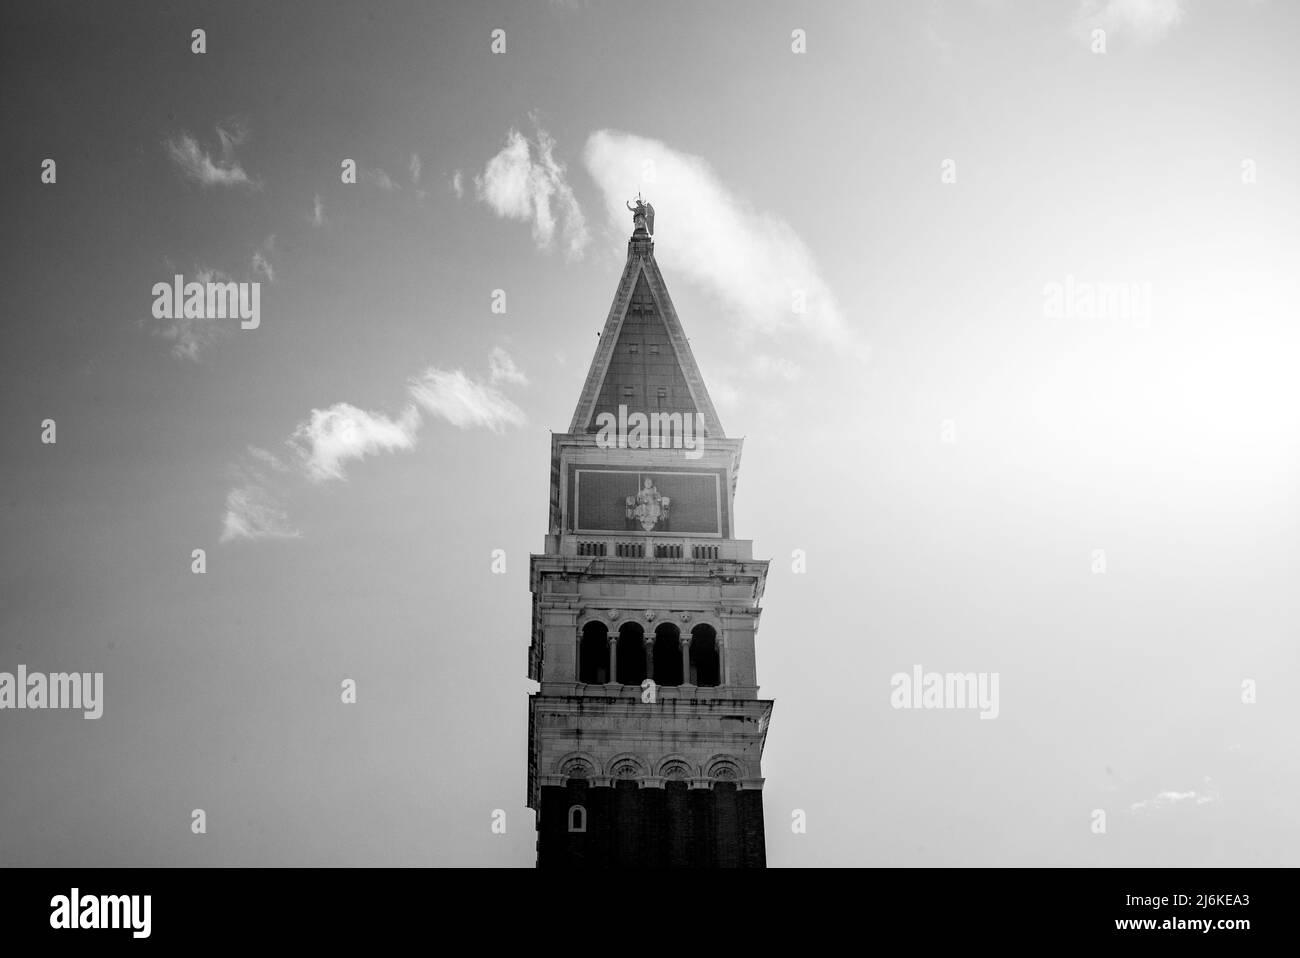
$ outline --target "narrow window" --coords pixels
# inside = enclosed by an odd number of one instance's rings
[[[692,638],[689,657],[690,677],[692,684],[703,687],[717,687],[720,683],[720,663],[715,632],[712,627],[702,624],[692,630]]]
[[[617,644],[617,654],[618,684],[640,686],[646,677],[646,654],[643,628],[637,623],[625,623],[620,629]]]
[[[580,645],[578,682],[590,684],[603,684],[609,681],[608,676],[609,655],[607,638],[608,630],[603,623],[592,621],[584,626]]]
[[[568,832],[586,832],[586,811],[584,807],[580,805],[574,805],[569,809],[568,818]]]
[[[654,679],[659,686],[675,687],[682,685],[682,659],[679,640],[680,633],[677,627],[670,623],[662,623],[656,628],[653,649]]]

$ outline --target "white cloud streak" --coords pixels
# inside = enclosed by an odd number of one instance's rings
[[[231,489],[226,496],[226,511],[222,521],[222,530],[219,541],[223,543],[239,539],[297,538],[302,534],[292,527],[285,512],[266,489],[256,484],[248,484]]]
[[[252,254],[251,267],[253,274],[263,276],[268,283],[275,283],[275,271],[269,257],[274,249],[274,235],[267,238]]]
[[[1135,802],[1130,807],[1131,813],[1158,811],[1172,806],[1188,804],[1197,806],[1212,803],[1218,801],[1220,797],[1218,792],[1212,789],[1204,791],[1190,790],[1183,792],[1168,790],[1160,792],[1153,798]]]
[[[656,256],[664,266],[710,292],[729,310],[739,330],[770,335],[797,331],[852,352],[865,349],[851,331],[830,288],[806,244],[789,224],[774,214],[756,209],[728,189],[703,159],[671,149],[662,142],[612,130],[600,130],[589,136],[584,153],[584,164],[603,192],[610,224],[620,234],[630,233],[631,223],[625,204],[630,185],[644,183],[645,170],[654,170],[654,182],[646,184],[649,199],[656,208]]]
[[[257,188],[258,184],[249,176],[235,157],[234,148],[246,139],[246,132],[237,125],[230,124],[215,128],[221,145],[220,157],[216,158],[202,147],[194,136],[184,132],[168,140],[165,145],[169,156],[189,178],[205,186],[240,186]]]
[[[297,448],[298,459],[308,479],[316,483],[346,479],[344,463],[378,453],[412,449],[415,444],[420,413],[411,405],[395,420],[381,414],[367,412],[342,401],[326,409],[313,409],[308,420],[298,426],[289,442]]]
[[[257,446],[249,446],[241,461],[231,467],[235,483],[227,495],[221,542],[243,539],[288,538],[301,535],[291,524],[279,501],[291,480],[319,485],[346,480],[346,467],[369,456],[414,449],[422,422],[421,409],[462,429],[484,428],[497,432],[527,423],[523,411],[495,388],[497,381],[526,386],[528,379],[505,350],[496,348],[489,357],[489,382],[476,381],[460,371],[430,367],[407,383],[410,404],[395,418],[342,402],[312,411],[285,442],[289,454],[283,459]]]
[[[408,383],[410,395],[428,413],[444,420],[461,429],[485,428],[498,433],[510,426],[522,426],[528,421],[522,410],[492,386],[474,381],[459,370],[448,371],[431,367]]]
[[[532,236],[539,249],[548,250],[554,246],[557,233],[561,235],[566,258],[573,260],[581,257],[590,239],[584,215],[566,178],[566,167],[554,158],[554,142],[549,133],[538,127],[536,143],[532,143],[516,129],[509,130],[504,148],[488,161],[483,172],[474,179],[477,197],[491,208],[499,217],[532,223]]]
[[[495,347],[489,357],[490,378],[493,383],[505,382],[521,386],[527,386],[529,381],[525,374],[518,368],[513,359],[502,347]]]
[[[204,317],[187,317],[181,315],[168,319],[149,318],[142,323],[154,334],[172,343],[171,353],[176,358],[197,363],[201,361],[201,355],[232,329],[229,325]],[[205,267],[195,269],[193,280],[202,284],[213,282],[229,282],[231,277],[220,271]]]
[[[387,192],[393,192],[401,189],[396,181],[383,170],[379,168],[371,168],[363,171],[362,176],[365,181]]]
[[[1076,15],[1074,23],[1076,31],[1087,33],[1098,27],[1106,31],[1107,37],[1117,36],[1130,38],[1139,43],[1151,44],[1159,41],[1182,22],[1186,14],[1185,0],[1084,0]]]

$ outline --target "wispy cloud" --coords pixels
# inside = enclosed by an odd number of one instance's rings
[[[412,184],[419,184],[422,170],[422,164],[420,158],[417,153],[412,153],[409,161],[408,168],[410,175]]]
[[[263,487],[253,483],[232,488],[227,494],[220,541],[224,543],[238,539],[298,538],[302,533],[292,527],[285,512],[271,494]]]
[[[197,363],[201,361],[201,355],[232,329],[231,325],[203,317],[189,317],[178,315],[168,319],[159,319],[153,316],[141,323],[153,334],[172,343],[171,354],[176,358]],[[192,281],[204,284],[211,282],[229,283],[231,277],[221,271],[201,266],[192,273]]]
[[[235,156],[235,147],[243,142],[247,136],[246,130],[238,124],[230,123],[215,127],[220,145],[220,154],[217,158],[203,148],[196,138],[189,133],[183,132],[169,139],[165,145],[169,156],[189,178],[205,186],[241,186],[256,188],[259,184],[248,175]]]
[[[489,366],[490,378],[493,383],[504,382],[527,387],[529,381],[525,374],[518,368],[513,359],[502,347],[495,347],[489,357]]]
[[[462,198],[464,194],[463,176],[463,172],[459,169],[454,172],[450,182],[452,190],[458,199]]]
[[[517,386],[528,386],[528,379],[507,352],[498,346],[487,359],[489,382],[478,382],[457,369],[441,369],[430,367],[407,383],[411,395],[425,412],[451,423],[459,429],[488,429],[499,432],[508,426],[520,426],[529,421],[522,410],[496,388],[494,383],[509,382]]]
[[[562,236],[565,255],[570,259],[580,258],[589,240],[585,218],[566,177],[566,168],[554,156],[555,144],[550,134],[538,126],[536,142],[531,142],[515,128],[509,130],[504,148],[488,161],[483,172],[474,179],[477,196],[499,216],[531,223],[533,239],[539,248],[548,250],[553,247],[557,232]],[[454,178],[453,187],[459,189]]]
[[[326,409],[313,409],[308,420],[299,425],[290,440],[308,479],[317,483],[345,479],[344,463],[378,453],[412,449],[415,444],[420,413],[411,405],[395,420],[381,414],[367,412],[342,401]]]
[[[370,456],[413,449],[423,423],[421,409],[462,429],[483,428],[496,431],[526,423],[525,414],[493,385],[500,382],[523,386],[529,381],[506,351],[498,348],[490,355],[488,381],[478,381],[459,371],[430,367],[407,383],[409,402],[397,416],[364,410],[344,401],[312,410],[285,442],[285,457],[251,445],[230,471],[235,483],[227,494],[221,541],[298,536],[281,504],[292,482],[319,485],[346,480],[346,466]]]
[[[270,260],[270,256],[274,249],[274,235],[267,238],[253,253],[251,263],[252,274],[263,276],[268,283],[275,283],[275,272],[274,267]]]
[[[1087,33],[1098,27],[1105,30],[1108,38],[1116,36],[1132,39],[1139,43],[1153,43],[1160,40],[1181,23],[1186,14],[1185,0],[1084,0],[1075,16],[1074,26],[1077,31]]]
[[[1177,805],[1201,805],[1213,803],[1220,799],[1219,793],[1211,787],[1201,791],[1193,790],[1184,791],[1168,790],[1160,792],[1153,798],[1143,800],[1131,804],[1130,809],[1131,813],[1152,812]]]
[[[475,381],[459,370],[446,371],[432,366],[408,383],[410,394],[425,411],[462,429],[483,428],[499,432],[510,426],[522,426],[528,421],[523,411],[493,386]]]
[[[379,168],[364,169],[362,174],[363,180],[387,192],[393,192],[400,189],[399,184],[383,170]]]
[[[612,130],[600,130],[588,137],[583,162],[603,192],[610,224],[622,235],[631,230],[631,220],[625,205],[630,184],[642,183],[645,169],[656,171],[648,198],[656,208],[656,254],[662,264],[712,293],[730,312],[741,331],[774,334],[789,331],[805,333],[854,353],[864,349],[851,331],[830,288],[806,244],[790,225],[774,213],[757,209],[727,188],[703,159],[671,149],[662,142]]]
[[[766,379],[778,377],[788,382],[795,382],[802,378],[803,370],[798,364],[783,357],[777,357],[761,354],[755,357],[751,364],[751,370],[754,375]]]
[[[323,201],[320,194],[315,194],[313,201],[313,210],[309,217],[309,222],[315,227],[320,227],[324,225],[325,219]]]

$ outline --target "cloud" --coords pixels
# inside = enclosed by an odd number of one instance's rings
[[[463,175],[462,171],[458,169],[454,173],[451,179],[451,187],[457,198],[458,199],[462,198],[464,193],[463,179]]]
[[[739,407],[741,392],[735,384],[726,374],[719,371],[711,375],[709,381],[709,394],[718,406],[724,409]]]
[[[803,370],[798,364],[783,357],[774,357],[760,354],[756,356],[751,365],[751,369],[754,375],[768,379],[778,377],[788,382],[794,382],[802,378]]]
[[[284,473],[288,472],[290,467],[286,464],[278,457],[268,451],[255,446],[250,445],[247,450],[249,456],[278,473]]]
[[[320,227],[324,225],[325,220],[322,196],[315,193],[313,203],[313,210],[309,218],[309,222],[315,227]]]
[[[412,152],[408,168],[410,173],[412,184],[419,184],[422,168],[422,164],[418,154]]]
[[[534,241],[541,250],[552,249],[557,231],[562,235],[566,259],[579,259],[589,241],[585,218],[565,175],[566,168],[554,158],[554,141],[546,131],[538,127],[536,143],[532,143],[514,128],[509,130],[504,148],[488,161],[482,174],[475,176],[477,198],[490,206],[499,217],[531,222]]]
[[[529,381],[525,374],[519,370],[512,357],[502,348],[496,347],[492,351],[489,357],[490,378],[493,383],[504,382],[527,387]]]
[[[220,158],[216,159],[201,146],[195,137],[184,132],[168,140],[165,145],[170,157],[188,177],[205,186],[244,186],[257,189],[258,184],[247,174],[234,156],[234,147],[245,141],[247,134],[242,127],[232,123],[224,126],[217,126],[216,130],[221,146]]]
[[[362,176],[365,181],[382,189],[387,192],[393,192],[399,190],[400,186],[384,170],[377,168],[363,170]]]
[[[522,426],[528,421],[522,410],[492,386],[474,381],[459,370],[447,371],[431,367],[408,383],[410,395],[428,412],[462,429],[481,427],[498,433],[508,426]]]
[[[585,165],[603,192],[610,225],[624,236],[631,231],[631,215],[625,207],[629,187],[643,182],[647,170],[655,171],[648,198],[656,208],[656,257],[665,267],[707,290],[731,310],[734,321],[743,332],[770,334],[804,332],[823,342],[854,351],[864,350],[844,319],[834,295],[804,241],[782,218],[756,209],[726,187],[703,159],[671,149],[661,142],[613,130],[600,130],[589,136],[584,153]]]
[[[152,317],[142,322],[152,333],[172,343],[171,354],[176,358],[198,363],[202,354],[233,329],[230,325],[207,318],[177,316],[170,319],[159,319]],[[229,282],[232,278],[224,272],[201,266],[194,271],[192,281],[204,284],[211,282]]]
[[[1219,792],[1211,788],[1204,791],[1191,790],[1183,792],[1171,790],[1162,791],[1153,798],[1133,803],[1130,807],[1130,813],[1155,811],[1177,805],[1185,804],[1202,805],[1217,802],[1220,798]]]
[[[1140,43],[1153,43],[1158,41],[1182,22],[1186,13],[1185,0],[1084,0],[1075,17],[1074,26],[1076,31],[1086,34],[1099,27],[1105,30],[1108,37],[1115,36],[1130,37]]]
[[[275,283],[275,271],[269,257],[274,248],[274,234],[253,252],[251,266],[253,274],[264,276],[268,283]]]
[[[346,480],[345,465],[380,453],[412,450],[423,422],[420,407],[462,429],[479,427],[496,431],[526,423],[525,414],[492,385],[471,379],[459,370],[447,371],[432,366],[406,384],[411,401],[397,418],[361,409],[344,401],[311,412],[284,443],[288,454],[283,458],[251,444],[241,458],[228,469],[234,484],[227,495],[221,540],[298,537],[280,503],[296,482],[316,485]],[[505,351],[498,348],[489,357],[491,381],[526,385],[528,380]]]
[[[381,414],[370,413],[344,402],[339,402],[326,409],[313,409],[309,419],[297,427],[289,443],[296,447],[299,459],[308,479],[316,483],[346,479],[343,466],[346,462],[382,452],[412,449],[415,444],[419,418],[418,410],[411,405],[396,421]]]
[[[219,541],[223,543],[238,539],[296,538],[302,534],[290,525],[287,515],[268,491],[259,485],[249,484],[230,489],[226,498],[226,510],[222,523],[222,530]]]

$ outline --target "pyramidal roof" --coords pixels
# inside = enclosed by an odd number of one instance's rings
[[[620,404],[630,413],[698,414],[703,417],[703,435],[718,438],[726,437],[656,262],[644,211],[649,209],[649,223],[653,225],[653,208],[639,204],[633,221],[637,226],[629,241],[627,260],[570,426],[569,433],[597,432],[596,416],[607,411],[618,418]]]

